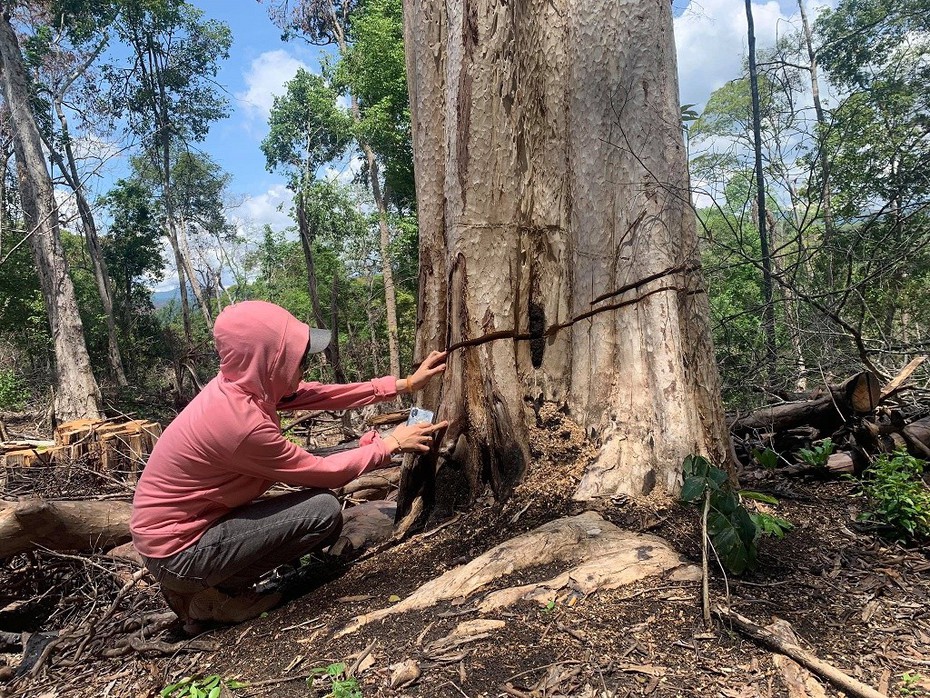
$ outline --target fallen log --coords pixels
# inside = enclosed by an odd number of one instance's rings
[[[378,491],[384,491],[385,494],[396,488],[400,478],[400,466],[393,466],[395,467],[386,468],[364,475],[354,480],[343,487],[335,490],[336,494],[341,497],[356,494],[365,490]]]
[[[129,523],[132,505],[128,502],[110,501],[51,501],[39,499],[27,499],[16,502],[0,502],[0,559],[33,549],[39,546],[58,551],[73,550],[83,550],[112,547],[130,540]]]
[[[814,426],[824,433],[830,433],[852,416],[866,414],[873,411],[879,402],[880,390],[878,379],[871,371],[857,374],[838,386],[830,386],[824,395],[810,400],[789,402],[760,409],[737,419],[730,425],[733,433],[743,433],[751,431],[771,431],[780,432],[804,425]]]
[[[773,657],[773,662],[788,692],[788,698],[826,698],[826,693],[822,686],[812,673],[790,658],[782,654],[776,653]],[[796,636],[790,624],[782,619],[776,618],[765,629],[784,641],[795,645],[799,644]]]

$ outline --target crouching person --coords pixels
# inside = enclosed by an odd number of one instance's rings
[[[166,429],[153,450],[136,488],[131,525],[134,545],[159,584],[168,603],[191,633],[208,622],[235,623],[256,617],[281,601],[279,593],[258,593],[252,587],[262,574],[336,542],[342,527],[341,505],[329,488],[341,487],[367,471],[389,465],[393,452],[427,452],[433,432],[447,425],[401,425],[383,438],[373,431],[363,435],[358,448],[323,458],[308,453],[282,436],[278,410],[343,410],[392,399],[399,393],[419,390],[445,368],[445,353],[433,352],[414,374],[404,379],[389,376],[362,383],[337,385],[301,382],[310,354],[325,350],[330,332],[311,328],[277,305],[260,301],[249,301],[226,307],[215,321],[214,334],[220,361],[220,372]],[[277,482],[308,488],[276,497],[256,499]]]

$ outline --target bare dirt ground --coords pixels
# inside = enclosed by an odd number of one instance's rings
[[[503,507],[485,499],[445,524],[380,553],[338,565],[320,563],[316,587],[254,622],[211,631],[189,642],[180,635],[158,593],[145,576],[132,585],[133,567],[101,556],[67,557],[45,553],[24,554],[0,564],[0,631],[57,632],[68,638],[40,657],[37,671],[0,685],[0,696],[154,696],[183,676],[218,676],[247,684],[235,690],[223,688],[222,696],[534,697],[709,696],[748,698],[790,695],[769,651],[725,624],[703,625],[700,583],[651,578],[611,591],[554,598],[546,605],[526,603],[482,616],[474,605],[489,589],[424,610],[397,615],[338,638],[333,635],[358,614],[392,605],[438,574],[467,562],[501,542],[561,516],[586,509],[569,498],[590,451],[578,429],[554,412],[534,433],[534,465],[528,479]],[[776,616],[790,622],[805,649],[863,682],[891,696],[930,696],[930,548],[885,542],[855,523],[861,504],[852,481],[817,482],[766,474],[751,485],[780,497],[775,512],[796,526],[784,539],[762,539],[758,569],[736,580],[711,568],[711,597],[764,626]],[[597,507],[603,517],[624,528],[660,536],[689,559],[700,563],[699,513],[666,497],[642,500],[619,498]],[[461,623],[481,618],[499,621],[475,639],[453,646],[439,642]],[[326,668],[339,663],[355,668],[356,694],[325,677]],[[496,588],[554,575],[551,567],[518,572],[496,582]],[[410,685],[390,686],[404,661],[415,662],[420,676]],[[13,668],[22,661],[22,652],[0,655]],[[836,688],[824,683],[825,695],[838,695]]]

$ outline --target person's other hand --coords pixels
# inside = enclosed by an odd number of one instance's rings
[[[406,388],[407,392],[415,392],[424,388],[434,376],[444,371],[446,367],[445,360],[448,352],[432,351],[420,365],[415,372],[407,377],[407,383]]]
[[[410,425],[400,425],[383,438],[388,447],[390,453],[400,452],[405,453],[425,453],[429,451],[434,433],[448,426],[449,421],[444,421],[437,424],[421,423]]]

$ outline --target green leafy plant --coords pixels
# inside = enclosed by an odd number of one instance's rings
[[[218,674],[213,674],[202,678],[187,676],[174,683],[168,685],[159,694],[160,698],[220,698],[224,688],[231,690],[236,690],[247,686],[247,684],[233,679],[224,679]]]
[[[747,491],[741,493],[731,486],[726,471],[715,466],[702,456],[690,455],[683,462],[684,481],[680,497],[682,501],[700,506],[705,497],[709,497],[707,531],[717,555],[726,569],[735,574],[739,574],[755,566],[757,554],[756,542],[760,535],[772,535],[780,537],[793,526],[783,519],[760,512],[750,513],[743,504],[743,498],[753,499],[771,504],[778,501],[762,493]]]
[[[13,371],[8,370],[0,370],[0,409],[13,410],[17,410],[21,408],[29,398],[29,392]]]
[[[902,674],[900,682],[900,691],[902,695],[913,695],[921,693],[919,685],[921,683],[922,677],[920,673],[908,671]]]
[[[870,509],[862,514],[861,520],[870,521],[890,527],[897,537],[921,538],[930,537],[930,490],[921,478],[925,466],[924,462],[911,456],[904,449],[893,453],[880,456],[868,470],[861,484],[861,492],[868,500]]]
[[[755,448],[752,452],[752,456],[764,469],[771,470],[775,469],[777,465],[779,456],[774,450],[768,448],[761,450]]]
[[[346,663],[339,662],[312,669],[307,679],[308,688],[319,688],[321,684],[330,691],[326,698],[362,698],[362,693],[357,681],[354,677],[346,677]]]
[[[794,524],[782,518],[768,514],[764,512],[754,512],[751,516],[757,527],[760,535],[767,535],[782,539],[786,532],[794,528]]]
[[[797,453],[801,460],[805,463],[815,468],[820,469],[825,468],[830,456],[834,450],[834,446],[831,438],[826,438],[816,445],[812,445],[812,449],[799,449]]]

